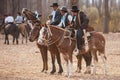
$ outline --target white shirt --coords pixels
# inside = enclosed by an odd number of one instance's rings
[[[5,18],[5,23],[7,23],[14,22],[14,18],[11,16],[9,16]]]
[[[52,21],[53,23],[55,18],[56,12],[57,11],[52,11]]]
[[[23,19],[23,17],[21,16],[17,16],[15,20],[17,24],[18,23],[22,23]]]
[[[62,27],[62,26],[66,27],[65,24],[65,20],[67,13],[66,13],[62,16],[61,21],[57,26]],[[70,23],[72,20],[72,16],[70,15],[68,15],[68,19]]]

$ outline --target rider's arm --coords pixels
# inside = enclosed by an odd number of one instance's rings
[[[81,27],[82,29],[86,29],[88,26],[89,20],[87,16],[84,12],[80,12],[81,23]]]

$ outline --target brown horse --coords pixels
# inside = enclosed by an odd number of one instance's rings
[[[61,29],[57,27],[50,25],[48,26],[42,27],[42,28],[39,33],[40,34],[38,39],[38,43],[42,45],[46,45],[49,46],[51,44],[55,43],[60,51],[62,53],[65,60],[67,64],[68,69],[67,72],[68,72],[67,75],[70,76],[72,75],[72,62],[73,64],[72,55],[74,50],[76,46],[76,40],[68,38],[65,38],[66,34],[68,35],[69,31],[67,31],[63,29]],[[96,57],[97,54],[95,53],[97,50],[101,53],[103,61],[105,62],[106,58],[104,54],[105,42],[105,41],[104,37],[100,34],[96,32],[91,32],[91,36],[92,35],[90,39],[89,45],[92,45],[88,47],[90,47],[90,49],[85,53],[88,53],[88,51],[93,52],[93,58],[96,62],[97,55]],[[80,52],[84,54],[83,52],[85,52],[85,48],[84,47],[86,46],[83,46],[83,50]]]
[[[76,40],[68,38],[64,38],[66,34],[67,35],[69,36],[70,32],[63,29],[52,26],[48,27],[42,27],[41,31],[40,29],[40,34],[38,39],[38,43],[42,45],[47,45],[48,46],[54,43],[56,44],[59,50],[63,55],[65,62],[66,60],[67,68],[67,74],[68,78],[70,76],[72,76],[72,65],[73,61],[72,56],[74,50],[76,46]]]
[[[82,58],[85,60],[86,64],[86,71],[83,73],[88,74],[92,73],[91,72],[91,68],[90,67],[92,59],[92,56],[90,51],[85,54],[82,54],[76,55],[78,61],[77,64],[77,68],[76,72],[80,73],[82,68],[81,65],[82,67]],[[88,32],[94,31],[94,28],[89,25],[87,26],[89,27],[85,30]]]
[[[90,32],[91,36],[89,39],[87,47],[89,48],[86,50],[86,45],[85,44],[87,43],[83,44],[82,50],[81,48],[80,53],[81,54],[85,54],[89,52],[91,52],[93,59],[94,64],[92,74],[95,74],[96,72],[96,65],[98,61],[97,54],[97,52],[99,52],[99,56],[100,55],[102,59],[104,64],[104,69],[105,67],[104,72],[106,74],[107,74],[107,70],[106,69],[107,65],[106,62],[105,49],[105,39],[103,35],[97,32]],[[86,42],[86,40],[84,37],[84,42]],[[86,34],[85,32],[84,34]]]
[[[48,67],[47,60],[48,62],[47,53],[48,49],[49,49],[51,53],[52,63],[52,69],[51,74],[55,73],[56,71],[55,62],[55,58],[56,56],[59,67],[59,72],[57,73],[62,73],[63,71],[61,63],[60,54],[55,44],[54,44],[49,47],[41,45],[37,43],[37,45],[40,50],[42,56],[43,64],[43,68],[42,72],[45,71],[49,70],[48,69]],[[35,14],[32,12],[26,9],[22,9],[24,10],[22,11],[26,17],[34,23],[34,27],[31,32],[30,37],[29,41],[30,40],[32,42],[37,40],[39,35],[39,32],[41,28],[41,22],[35,18]]]
[[[18,24],[18,27],[20,32],[22,36],[22,45],[23,43],[24,37],[26,39],[26,43],[27,43],[27,39],[29,36],[29,34],[31,30],[30,26],[26,23],[20,23],[22,24]]]

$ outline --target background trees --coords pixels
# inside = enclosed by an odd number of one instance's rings
[[[51,13],[52,9],[50,6],[53,2],[58,2],[60,5],[61,8],[64,4],[65,7],[66,5],[70,12],[70,10],[72,5],[76,5],[80,8],[79,9],[83,11],[89,16],[90,20],[90,25],[94,27],[97,31],[102,31],[106,33],[108,33],[110,31],[119,31],[120,29],[120,0],[4,0],[0,1],[0,15],[8,14],[9,13],[15,16],[13,17],[16,17],[16,12],[23,10],[21,9],[25,7],[33,11],[37,11],[36,10],[41,14],[43,15],[42,18],[43,22],[44,21],[46,20],[48,15]]]

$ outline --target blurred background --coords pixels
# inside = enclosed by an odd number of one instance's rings
[[[112,32],[120,32],[120,0],[0,0],[0,17],[1,19],[2,15],[8,14],[12,14],[15,18],[16,16],[18,11],[20,11],[21,12],[23,8],[27,8],[32,11],[36,11],[36,10],[40,13],[38,14],[42,14],[42,20],[45,21],[47,20],[48,15],[52,12],[52,8],[49,6],[54,2],[58,2],[60,9],[62,6],[66,6],[69,10],[70,11],[72,5],[77,5],[81,11],[84,11],[88,16],[90,20],[90,25],[94,27],[96,31],[101,31],[105,33]]]

